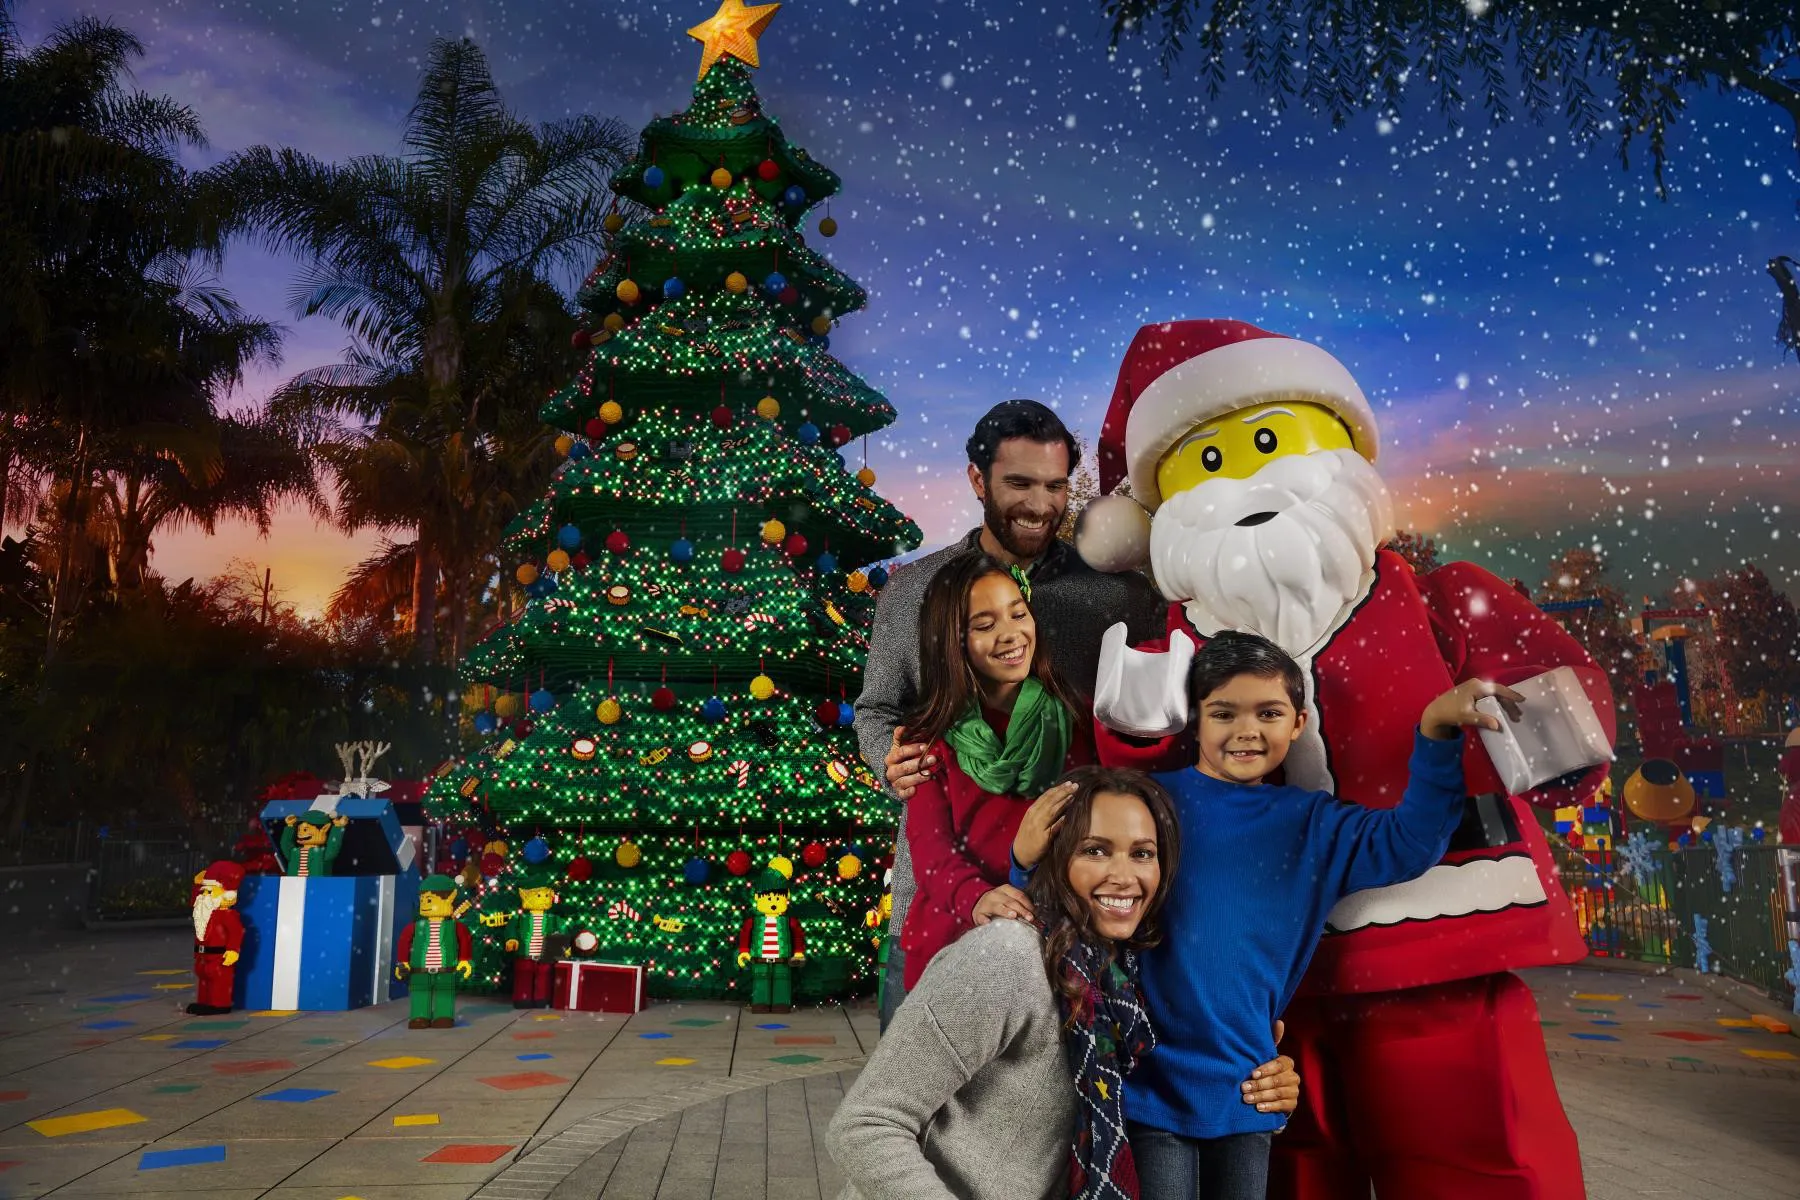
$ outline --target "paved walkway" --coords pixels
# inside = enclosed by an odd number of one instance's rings
[[[192,996],[181,930],[99,934],[12,948],[11,969],[0,981],[0,1197],[190,1196],[384,1200],[652,1200],[832,1198],[842,1184],[820,1135],[876,1035],[867,1006],[760,1018],[728,1004],[662,1004],[634,1017],[519,1011],[487,997],[464,1001],[454,1031],[407,1031],[404,1002],[346,1014],[233,1013],[229,1018],[187,1017],[180,1009]],[[1726,986],[1686,974],[1658,977],[1586,969],[1531,972],[1565,1105],[1580,1133],[1592,1200],[1645,1197],[1793,1199],[1800,1189],[1800,1040],[1781,1031],[1772,1006],[1742,1006]]]

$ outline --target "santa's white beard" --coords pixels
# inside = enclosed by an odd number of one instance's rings
[[[197,941],[204,941],[207,927],[212,915],[221,905],[222,898],[203,891],[195,898],[192,910],[193,924]]]
[[[1167,499],[1157,509],[1151,525],[1151,564],[1158,586],[1169,600],[1184,602],[1190,620],[1203,636],[1226,630],[1257,633],[1298,657],[1314,649],[1350,602],[1361,596],[1378,547],[1391,533],[1390,501],[1385,485],[1371,464],[1354,450],[1331,450],[1274,459],[1249,479],[1215,478]],[[1259,525],[1238,525],[1241,519],[1268,511],[1277,514]]]

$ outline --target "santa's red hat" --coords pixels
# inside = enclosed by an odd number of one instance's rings
[[[244,867],[236,862],[221,860],[212,863],[206,870],[203,878],[205,883],[214,884],[227,892],[234,893],[238,891],[245,874]]]
[[[1097,569],[1116,571],[1140,565],[1147,559],[1150,514],[1162,503],[1155,472],[1163,456],[1193,429],[1228,413],[1254,405],[1285,401],[1317,403],[1342,418],[1358,451],[1373,462],[1379,449],[1375,419],[1363,392],[1343,364],[1317,346],[1233,320],[1197,319],[1142,326],[1127,350],[1100,435],[1098,450],[1100,498],[1086,506],[1077,533],[1077,549]],[[1130,479],[1131,498],[1109,495],[1123,479]]]

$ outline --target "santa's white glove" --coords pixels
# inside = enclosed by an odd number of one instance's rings
[[[1103,634],[1093,708],[1098,721],[1116,732],[1139,737],[1164,737],[1185,729],[1190,716],[1189,669],[1197,648],[1192,639],[1179,629],[1171,633],[1169,649],[1161,652],[1140,651],[1127,645],[1128,629],[1123,622],[1114,624]]]

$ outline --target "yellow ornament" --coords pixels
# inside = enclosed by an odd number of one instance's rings
[[[508,854],[509,844],[502,840],[494,840],[486,844],[483,849],[484,853],[504,857]]]
[[[603,403],[598,410],[598,418],[607,425],[617,425],[623,418],[623,408],[617,402],[609,400]]]
[[[557,453],[564,456],[568,455],[574,444],[574,440],[569,434],[561,434],[555,440],[554,445]]]
[[[750,681],[749,690],[752,697],[757,700],[768,700],[775,692],[775,683],[771,678],[760,673]]]
[[[596,708],[596,717],[604,725],[614,725],[622,718],[623,712],[621,704],[614,698],[608,697],[600,702]]]
[[[786,536],[786,528],[782,522],[772,518],[761,527],[761,537],[764,542],[773,545],[781,543]]]
[[[566,551],[559,548],[550,552],[546,558],[546,564],[552,572],[560,573],[568,570],[571,564],[570,557]]]
[[[641,862],[641,852],[638,846],[632,842],[627,840],[622,842],[616,850],[614,855],[616,863],[621,867],[627,869],[635,868]]]
[[[625,322],[622,314],[614,312],[607,315],[602,322],[603,326],[609,331],[616,332],[623,329]]]
[[[779,9],[780,3],[745,5],[742,0],[724,0],[714,16],[687,31],[688,35],[702,42],[703,52],[698,77],[702,78],[720,57],[731,56],[751,67],[759,67],[757,41]]]
[[[748,287],[748,278],[740,272],[734,272],[729,273],[725,281],[725,286],[729,292],[742,294]]]
[[[821,315],[813,318],[809,325],[814,335],[823,336],[828,335],[832,327],[831,318]]]
[[[630,279],[625,279],[618,284],[615,291],[616,296],[622,303],[633,304],[639,300],[640,292],[638,285]]]
[[[856,472],[855,478],[862,486],[872,488],[876,481],[876,475],[873,470],[865,466]]]
[[[515,577],[520,584],[528,586],[536,581],[539,573],[537,567],[529,562],[519,565],[515,573]]]
[[[859,570],[850,573],[847,578],[846,585],[852,593],[860,593],[866,590],[869,585],[868,576],[863,572]]]
[[[729,170],[721,166],[717,168],[711,173],[710,182],[715,188],[726,189],[732,186],[733,178]]]
[[[838,860],[837,869],[839,877],[846,880],[853,879],[860,873],[862,866],[861,860],[853,854],[846,854]]]
[[[768,420],[773,420],[780,416],[781,408],[779,402],[772,396],[765,396],[759,400],[756,406],[756,411],[759,417]]]
[[[769,861],[768,868],[791,880],[794,872],[794,867],[792,861],[784,856],[775,856]]]
[[[837,222],[833,218],[826,216],[819,222],[818,229],[821,235],[829,238],[836,234],[838,227]]]
[[[511,719],[519,715],[520,709],[519,696],[510,693],[499,696],[494,703],[494,711],[497,716],[503,719]]]
[[[622,229],[625,222],[621,214],[616,212],[607,214],[603,221],[603,227],[607,233],[616,233]]]

